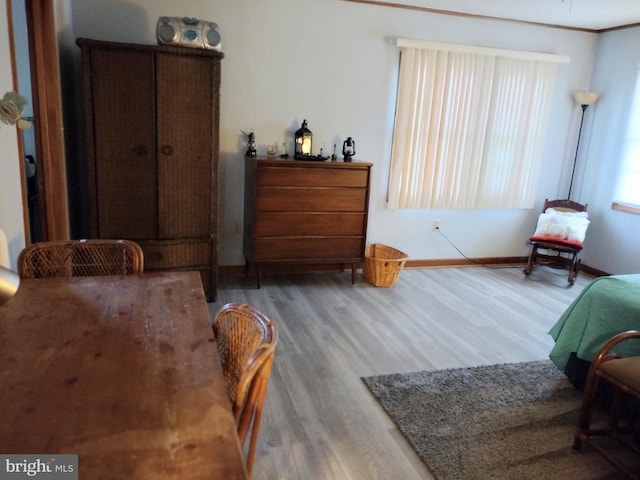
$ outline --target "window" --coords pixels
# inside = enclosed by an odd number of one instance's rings
[[[612,208],[636,213],[640,213],[640,181],[640,73],[636,82],[635,91],[629,117],[629,121],[625,138],[625,145],[621,165],[621,169],[618,174],[618,183]]]
[[[529,208],[533,206],[544,140],[558,62],[569,60],[560,56],[398,40],[398,46],[404,47],[401,52],[388,195],[388,208]]]

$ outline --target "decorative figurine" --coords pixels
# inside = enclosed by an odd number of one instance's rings
[[[287,152],[286,151],[286,144],[284,141],[282,144],[282,153],[280,156],[280,158],[287,159],[285,158],[289,158],[289,156]]]
[[[352,137],[348,137],[343,143],[342,151],[344,158],[344,162],[352,162],[352,157],[356,154],[355,147],[355,142]]]
[[[331,156],[331,161],[333,162],[337,161],[337,157],[336,150],[337,147],[335,143],[333,147],[333,152]]]

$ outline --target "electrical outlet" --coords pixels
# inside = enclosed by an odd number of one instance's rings
[[[440,220],[434,220],[432,226],[432,231],[438,231],[440,227]]]

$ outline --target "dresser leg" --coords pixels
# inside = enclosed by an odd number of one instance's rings
[[[256,288],[259,289],[261,288],[260,281],[261,274],[260,265],[258,264],[256,264]]]
[[[356,270],[356,264],[354,263],[352,263],[351,273],[352,279],[352,284],[355,284]]]

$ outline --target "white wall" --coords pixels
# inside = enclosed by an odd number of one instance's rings
[[[18,254],[24,248],[25,242],[21,191],[20,164],[21,160],[18,151],[18,132],[15,126],[0,124],[0,227],[6,234],[8,239],[11,262],[11,268],[15,269]],[[6,92],[14,90],[10,57],[6,0],[0,0],[0,97]]]
[[[566,195],[579,121],[579,108],[572,102],[572,94],[587,87],[597,35],[497,21],[438,15],[334,0],[273,0],[256,2],[248,0],[186,0],[179,3],[167,0],[72,0],[75,36],[127,42],[155,43],[155,27],[158,16],[191,16],[219,23],[225,55],[221,99],[221,265],[243,265],[241,234],[243,199],[243,155],[247,147],[242,131],[255,130],[259,154],[265,154],[266,144],[291,142],[293,133],[305,117],[314,135],[314,151],[322,145],[327,153],[349,135],[357,141],[357,159],[374,163],[368,241],[386,243],[407,252],[412,259],[436,259],[459,258],[459,254],[440,236],[430,231],[433,219],[440,219],[442,231],[469,257],[524,256],[528,251],[526,240],[532,231],[544,198]],[[543,173],[534,210],[422,210],[392,211],[385,208],[387,173],[390,153],[398,50],[384,40],[391,36],[570,55],[572,63],[560,66],[544,158]]]
[[[640,70],[640,27],[604,33],[600,37],[596,56],[591,89],[602,95],[596,104],[588,108],[585,117],[585,126],[590,134],[581,145],[584,152],[580,159],[584,172],[584,200],[588,202],[591,222],[585,243],[585,249],[582,257],[584,263],[611,273],[640,273],[640,256],[638,252],[640,235],[640,215],[611,210],[611,205],[624,146],[623,140],[629,118],[629,109]]]

